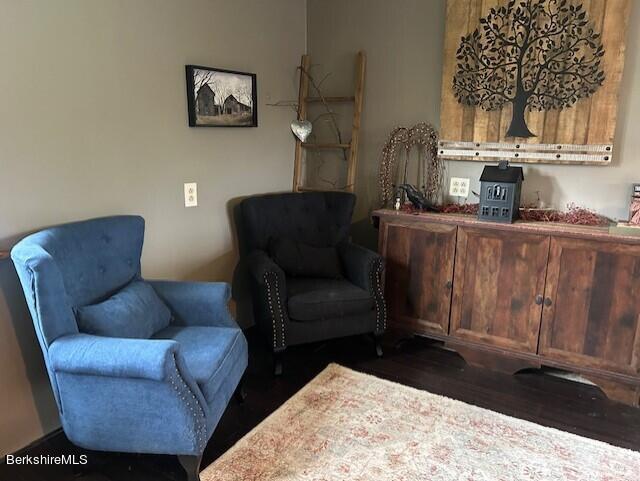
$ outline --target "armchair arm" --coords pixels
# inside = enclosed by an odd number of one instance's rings
[[[50,368],[58,384],[60,400],[60,412],[65,432],[71,441],[80,446],[90,449],[110,451],[197,455],[202,453],[213,427],[208,406],[200,389],[187,369],[179,352],[179,342],[168,340],[110,338],[83,334],[74,334],[58,338],[51,345],[47,355]]]
[[[289,321],[287,309],[286,284],[286,277],[284,272],[263,250],[254,250],[246,258],[248,268],[252,282],[253,294],[254,317],[264,333],[271,337],[271,345],[276,352],[286,348],[286,326]]]
[[[247,264],[252,277],[256,282],[263,283],[265,275],[274,275],[278,277],[278,280],[282,282],[284,287],[286,280],[284,272],[281,267],[277,265],[273,259],[271,259],[265,251],[256,249],[247,256]]]
[[[338,245],[338,250],[347,278],[356,285],[368,291],[372,296],[374,300],[376,312],[376,322],[375,335],[381,335],[386,329],[386,303],[384,297],[382,285],[382,277],[384,269],[384,260],[382,256],[366,248],[352,243],[345,242]]]
[[[361,246],[349,242],[345,242],[338,245],[338,251],[347,277],[351,282],[373,294],[375,293],[379,284],[379,279],[384,268],[384,260],[379,254]]]
[[[219,282],[185,282],[158,280],[150,280],[149,282],[159,296],[169,306],[176,318],[176,324],[185,325],[195,325],[225,327],[238,327],[229,310],[228,305],[231,295],[229,283]]]
[[[165,380],[169,372],[175,369],[175,356],[178,350],[178,342],[171,340],[157,340],[113,338],[82,334],[62,336],[51,344],[48,354],[50,363],[54,372],[63,372],[75,374],[116,377],[125,377],[161,381]]]

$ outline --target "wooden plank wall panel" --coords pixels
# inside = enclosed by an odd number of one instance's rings
[[[443,91],[441,100],[442,104],[441,107],[443,112],[447,111],[447,115],[441,114],[441,133],[447,133],[453,140],[461,136],[461,127],[463,123],[463,111],[453,94],[452,85],[452,81],[455,71],[456,63],[452,61],[445,61],[443,65]],[[468,15],[460,14],[458,2],[448,1],[446,9],[447,29],[450,29],[452,35],[457,35],[458,40],[468,25]],[[456,53],[458,46],[456,42],[449,41],[445,41],[444,54],[444,59],[455,59]]]
[[[528,126],[531,131],[537,134],[537,139],[544,139],[546,135],[548,138],[547,131],[545,128],[545,112],[533,111],[526,110],[525,114],[525,118]],[[508,128],[511,117],[510,113],[511,109],[509,109],[509,114],[505,120],[505,124],[503,127],[503,132],[505,132]],[[537,140],[538,143],[544,143],[541,140]],[[530,143],[534,143],[532,139]]]
[[[603,61],[606,80],[591,98],[591,108],[588,122],[589,126],[587,138],[587,143],[613,143],[618,103],[619,84],[621,80],[624,65],[625,39],[631,3],[627,0],[600,0],[605,3],[603,18],[599,19],[602,23],[602,41],[606,51]]]
[[[492,115],[494,117],[492,127],[496,126],[499,116],[499,112],[489,112],[481,109],[469,108],[474,111],[473,126],[473,139],[484,139],[481,141],[489,141],[489,138],[492,134],[489,129],[489,120]],[[477,23],[478,19],[483,12],[486,12],[499,5],[499,0],[483,0],[479,10],[474,18],[470,18],[469,29],[475,28],[474,24]],[[498,134],[497,129],[493,134]]]
[[[461,134],[463,138],[473,138],[475,133],[474,131],[476,108],[473,106],[462,105],[463,113],[463,121]],[[482,10],[482,0],[469,0],[468,9],[465,13],[467,17],[467,25],[466,30],[469,31],[474,29],[479,17],[480,17]],[[486,135],[486,131],[481,135]]]
[[[594,26],[600,31],[602,31],[604,20],[604,9],[607,2],[600,0],[589,0],[586,6],[594,19]],[[573,141],[577,144],[587,144],[588,140],[587,137],[589,129],[589,122],[579,121],[574,123]],[[592,102],[581,101],[577,103],[575,107],[577,119],[589,119],[591,115],[591,108]]]
[[[454,96],[452,83],[457,61],[455,57],[461,38],[478,27],[480,18],[485,17],[491,8],[507,5],[508,0],[447,0],[447,22],[445,38],[443,78],[441,100],[441,139],[451,141],[494,142],[506,142],[538,144],[542,143],[587,144],[613,144],[618,102],[618,90],[624,64],[626,26],[631,6],[630,0],[572,0],[583,5],[597,31],[602,33],[602,41],[606,51],[603,61],[606,78],[604,83],[591,97],[580,100],[569,108],[538,112],[526,112],[527,126],[537,136],[525,139],[505,137],[511,120],[512,104],[508,103],[498,110],[489,112],[478,107],[461,105]]]

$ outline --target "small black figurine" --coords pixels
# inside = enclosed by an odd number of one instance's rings
[[[407,197],[413,206],[418,209],[423,210],[435,210],[434,206],[428,200],[423,193],[410,184],[402,184],[398,186],[398,190],[402,190],[406,193]]]

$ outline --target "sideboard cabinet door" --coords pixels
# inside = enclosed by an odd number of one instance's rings
[[[535,353],[537,350],[549,247],[549,237],[545,235],[511,232],[494,229],[459,227],[458,235],[451,322],[451,335],[457,338],[521,352]]]
[[[637,375],[640,365],[640,246],[567,238],[553,237],[551,244],[540,347],[540,354],[545,357],[577,365]]]
[[[390,324],[402,329],[425,334],[448,334],[456,234],[457,227],[453,225],[420,222],[416,223],[384,221],[380,226],[382,231],[380,250],[386,261],[385,274],[385,297],[387,301]]]

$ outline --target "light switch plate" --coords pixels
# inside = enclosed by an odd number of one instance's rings
[[[450,186],[449,195],[459,197],[464,197],[464,198],[468,197],[469,191],[469,187],[470,179],[466,178],[452,177],[450,180]]]
[[[184,199],[185,207],[195,207],[198,205],[197,194],[197,183],[184,183]]]

